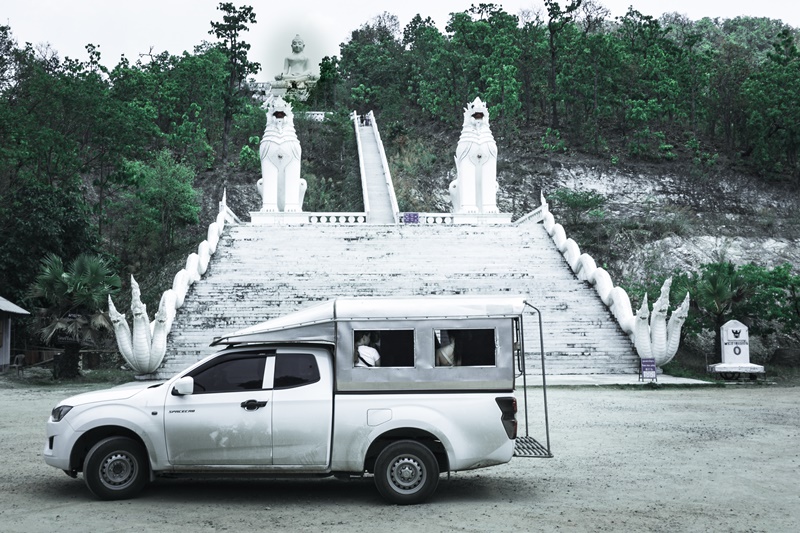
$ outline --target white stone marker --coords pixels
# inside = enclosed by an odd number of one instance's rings
[[[757,374],[764,373],[764,367],[760,365],[751,364],[749,360],[749,331],[747,325],[735,320],[730,320],[721,327],[721,363],[709,366],[708,371],[714,373],[740,373]]]
[[[740,322],[735,320],[731,320],[722,326],[721,330],[722,352],[722,363],[729,364],[749,364],[749,331],[747,326]]]

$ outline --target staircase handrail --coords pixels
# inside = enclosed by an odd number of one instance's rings
[[[357,146],[359,165],[361,179],[364,210],[368,218],[370,211],[368,196],[367,177],[364,162],[362,142],[361,140],[359,128],[359,116],[355,110],[352,113],[351,117],[354,127]]]
[[[109,313],[111,317],[119,350],[123,357],[139,377],[154,373],[162,364],[166,352],[167,338],[170,332],[178,310],[183,306],[186,294],[191,286],[202,278],[207,271],[211,256],[215,254],[219,240],[227,223],[234,224],[241,224],[241,219],[227,206],[226,189],[223,194],[216,220],[209,225],[206,239],[199,244],[197,251],[189,254],[184,267],[174,277],[172,287],[164,292],[161,297],[155,318],[151,323],[145,312],[143,317],[134,317],[133,332],[129,327],[124,315],[116,310],[109,295]],[[131,275],[133,297],[131,306],[144,310],[138,285]]]
[[[398,224],[413,225],[433,225],[437,224],[442,225],[446,225],[453,224],[454,218],[452,213],[422,212],[405,212],[401,213],[398,213]]]
[[[629,296],[623,288],[614,285],[608,272],[601,267],[597,267],[595,261],[589,254],[581,253],[580,248],[574,240],[566,237],[565,230],[561,224],[556,223],[543,194],[541,194],[541,204],[542,221],[545,229],[577,278],[588,282],[593,286],[604,305],[608,308],[622,330],[632,339],[634,334],[635,318],[632,309]]]
[[[366,224],[368,219],[366,213],[362,212],[308,212],[302,214],[307,217],[309,224],[347,224],[351,225],[360,224]]]
[[[516,220],[513,224],[515,225],[519,225],[530,222],[533,223],[537,223],[542,222],[544,217],[545,207],[541,206],[530,212]]]
[[[661,288],[661,295],[650,312],[646,293],[637,314],[633,313],[630,298],[625,289],[614,285],[607,271],[597,266],[595,261],[589,254],[581,253],[579,246],[573,239],[567,238],[563,226],[556,223],[543,194],[541,194],[541,207],[527,216],[534,218],[536,212],[540,210],[541,220],[545,229],[577,278],[590,283],[594,288],[603,304],[607,307],[624,333],[628,335],[640,359],[652,359],[657,366],[662,366],[670,361],[676,354],[680,340],[680,331],[688,312],[690,297],[688,291],[682,303],[674,309],[668,323],[666,317],[669,304],[669,292],[672,281],[669,277]]]
[[[227,193],[226,189],[223,189],[223,196],[219,204],[219,213],[224,213],[225,221],[231,224],[235,224],[240,225],[244,223],[230,208],[227,204]]]
[[[389,193],[394,223],[398,224],[399,210],[398,203],[396,197],[390,170],[382,141],[372,109],[370,110],[367,115],[369,123],[373,131],[379,151],[386,185]]]

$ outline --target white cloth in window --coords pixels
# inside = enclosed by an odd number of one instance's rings
[[[358,355],[355,365],[357,367],[376,367],[380,366],[380,354],[376,349],[366,345],[362,345],[357,347]]]

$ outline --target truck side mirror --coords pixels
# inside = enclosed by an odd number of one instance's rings
[[[172,390],[171,394],[177,396],[192,395],[194,388],[194,379],[190,376],[184,376],[176,381]]]

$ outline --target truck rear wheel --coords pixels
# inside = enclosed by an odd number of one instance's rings
[[[88,453],[85,460],[83,474],[86,485],[94,495],[103,500],[113,500],[126,499],[135,495],[146,485],[148,478],[148,468],[145,451],[141,445],[133,440],[125,437],[109,437],[95,444]]]
[[[439,468],[437,460],[429,448],[415,441],[407,440],[403,440],[392,443],[379,454],[375,464],[375,483],[378,490],[385,499],[392,503],[404,505],[421,503],[433,494],[438,484],[439,476]]]

